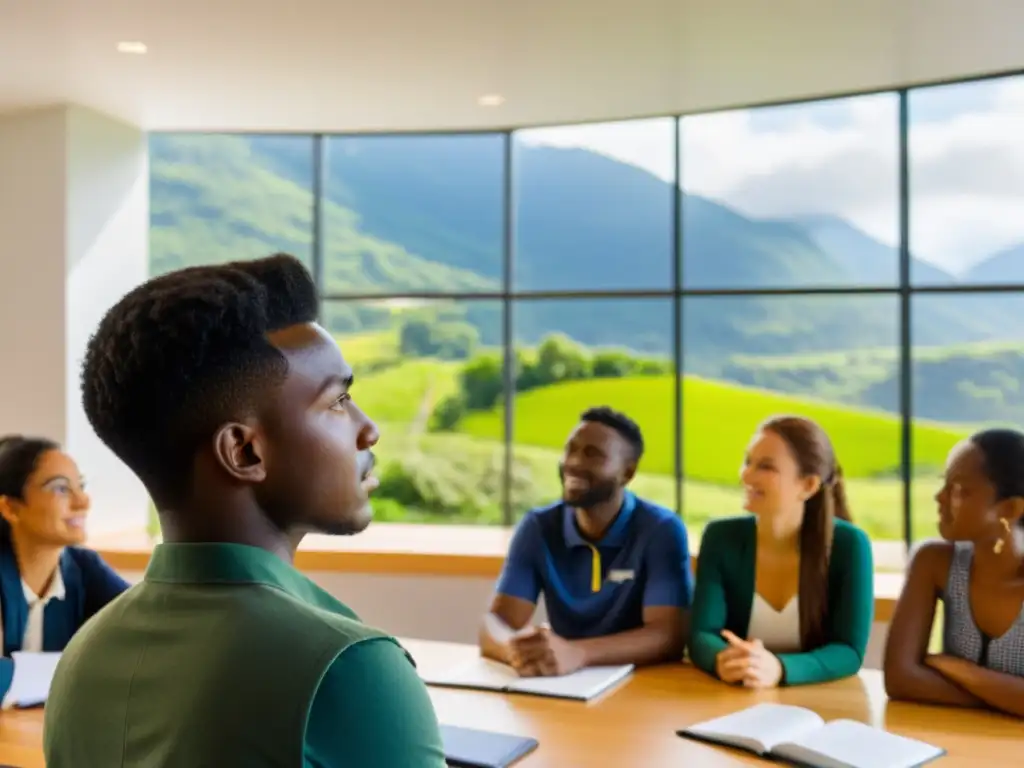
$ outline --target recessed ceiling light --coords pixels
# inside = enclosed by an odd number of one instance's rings
[[[486,94],[478,98],[478,104],[481,106],[493,107],[502,105],[505,101],[504,97],[498,94]]]
[[[145,54],[148,49],[145,43],[134,41],[122,41],[117,44],[117,50],[122,53],[133,54]]]

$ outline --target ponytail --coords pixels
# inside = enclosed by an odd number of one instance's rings
[[[835,518],[848,522],[852,520],[847,503],[841,469],[837,464],[833,473],[806,502],[804,516],[800,534],[799,607],[801,642],[804,649],[818,648],[825,643],[825,622],[828,612],[829,572],[831,550]]]
[[[846,495],[844,479],[841,467],[837,462],[830,488],[833,501],[833,518],[852,523],[852,516],[848,504]]]

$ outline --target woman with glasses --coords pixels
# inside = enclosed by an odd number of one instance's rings
[[[0,620],[3,654],[0,660],[0,693],[5,707],[17,703],[7,700],[16,668],[11,654],[17,651],[28,652],[61,651],[85,621],[130,586],[94,552],[80,547],[86,536],[85,524],[90,505],[78,467],[55,441],[14,435],[0,438]]]

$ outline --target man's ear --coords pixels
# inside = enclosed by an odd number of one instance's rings
[[[10,498],[6,496],[0,496],[0,515],[8,524],[13,526],[17,520],[17,516]]]
[[[628,462],[625,468],[623,481],[622,485],[626,485],[634,479],[638,466],[636,462]]]
[[[213,442],[214,454],[221,467],[231,476],[240,482],[257,483],[266,480],[266,471],[263,440],[261,433],[254,424],[230,423],[222,426],[215,434]]]

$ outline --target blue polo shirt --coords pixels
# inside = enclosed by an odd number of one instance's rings
[[[550,625],[557,635],[570,639],[604,636],[642,627],[644,606],[690,607],[693,591],[687,533],[681,519],[669,510],[626,493],[620,512],[599,542],[587,542],[578,530],[573,509],[562,502],[530,512],[521,520],[513,537],[496,591],[501,594],[535,603],[543,592]]]

